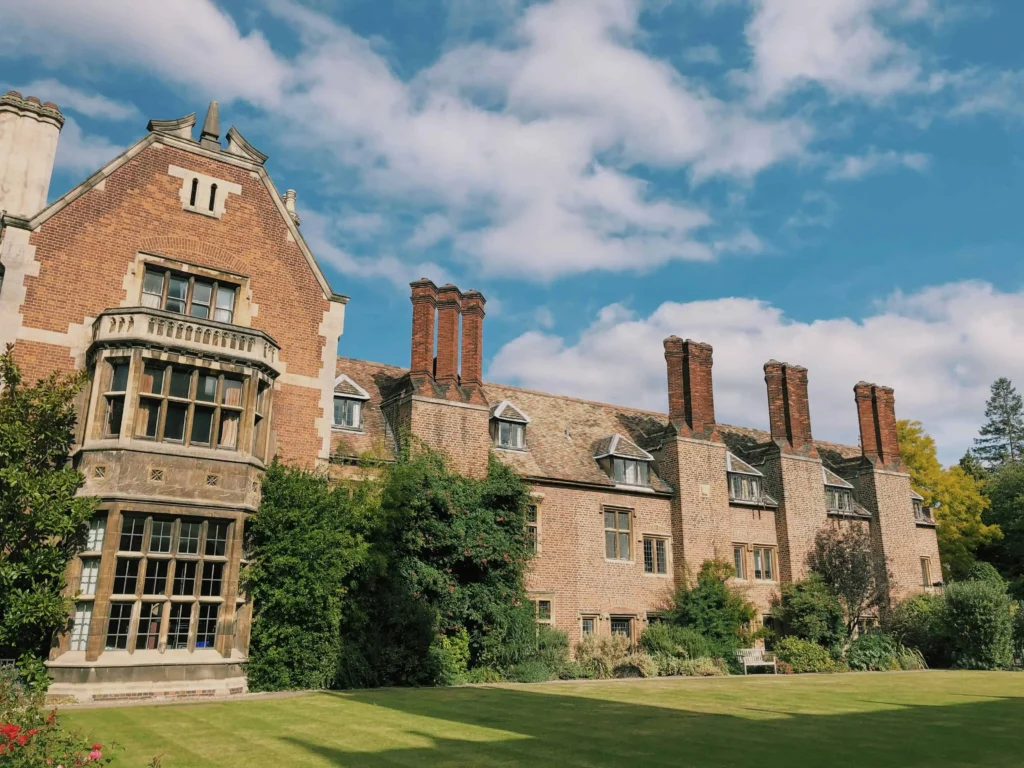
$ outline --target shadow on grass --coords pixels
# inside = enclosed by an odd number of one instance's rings
[[[751,688],[745,717],[513,689],[467,688],[427,692],[325,694],[409,714],[505,732],[481,735],[479,731],[463,739],[403,731],[431,742],[427,747],[400,747],[374,752],[349,751],[290,737],[285,740],[332,764],[365,768],[396,766],[735,766],[764,768],[826,765],[830,768],[970,766],[1021,766],[1024,762],[1021,724],[1024,720],[1024,698],[998,698],[939,706],[906,706],[893,702],[887,710],[823,715],[795,714],[759,707],[756,697],[771,695],[765,688]]]

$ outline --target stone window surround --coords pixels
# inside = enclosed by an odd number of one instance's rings
[[[142,306],[142,290],[146,265],[159,270],[167,270],[191,277],[197,277],[213,282],[223,283],[237,286],[234,310],[231,324],[243,327],[251,327],[251,320],[258,314],[258,307],[252,301],[250,276],[165,256],[155,252],[139,250],[135,262],[130,268],[123,285],[126,292],[126,302],[123,306]]]
[[[168,362],[161,351],[136,346],[122,349],[104,349],[95,354],[91,369],[93,378],[83,443],[90,448],[106,445],[140,447],[156,452],[170,452],[176,455],[221,459],[231,456],[240,458],[249,457],[261,462],[258,455],[265,455],[268,448],[270,429],[264,429],[259,437],[263,444],[253,451],[253,435],[255,428],[257,391],[264,391],[271,401],[264,408],[268,413],[262,414],[263,421],[270,419],[273,407],[273,382],[265,373],[254,367],[234,365],[211,359],[179,355],[182,367],[195,367],[212,374],[225,373],[237,376],[243,380],[243,407],[236,449],[183,445],[176,443],[161,443],[148,439],[134,437],[134,426],[144,365],[148,361]],[[120,437],[108,437],[104,434],[106,407],[106,377],[111,376],[109,361],[126,359],[130,362],[129,379]]]
[[[200,214],[220,220],[225,212],[229,194],[242,195],[242,187],[238,184],[197,172],[171,165],[168,168],[168,175],[182,180],[179,196],[183,210]],[[213,185],[216,185],[216,194],[212,211],[209,205]],[[193,188],[193,182],[196,182],[195,205],[191,203]]]
[[[600,509],[602,528],[602,547],[604,554],[604,560],[605,564],[636,565],[635,554],[636,547],[633,540],[636,514],[634,508],[607,504],[602,504]],[[630,550],[626,558],[608,558],[607,553],[607,531],[614,530],[607,527],[605,516],[606,512],[625,513],[629,515],[628,541]],[[615,531],[622,532],[616,526]]]
[[[733,542],[734,556],[736,548],[742,548],[742,562],[744,569],[744,577],[733,577],[750,583],[776,584],[780,582],[778,547],[776,543],[752,543]],[[753,554],[755,550],[771,550],[771,578],[767,579],[754,577]]]
[[[542,624],[554,628],[555,626],[555,616],[556,612],[555,601],[555,593],[548,591],[528,591],[527,596],[528,600],[534,604],[536,620],[539,626]],[[541,619],[539,614],[541,601],[549,603],[550,613],[549,619]]]
[[[539,555],[543,551],[542,534],[543,525],[542,521],[543,515],[543,506],[544,494],[536,492],[531,492],[529,502],[536,510],[536,521],[532,524],[535,530],[535,555]],[[530,524],[528,521],[528,528]]]
[[[639,539],[643,548],[646,549],[646,541],[651,540],[652,544],[654,561],[652,571],[647,571],[646,566],[646,559],[643,564],[644,570],[643,576],[647,577],[664,579],[673,577],[672,567],[671,546],[671,536],[662,533],[644,532]],[[660,541],[664,542],[664,572],[657,571],[658,559],[655,541]],[[642,555],[646,558],[645,550]]]

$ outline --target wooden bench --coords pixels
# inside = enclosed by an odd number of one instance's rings
[[[777,674],[777,664],[773,655],[760,648],[754,648],[750,649],[743,649],[736,651],[737,660],[743,665],[744,673],[746,676],[748,667],[755,667],[760,666],[772,668],[775,674]]]

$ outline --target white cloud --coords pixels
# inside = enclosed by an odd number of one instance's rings
[[[412,248],[428,248],[442,241],[450,238],[454,232],[454,228],[448,218],[440,214],[428,214],[418,224],[406,245]]]
[[[113,100],[97,93],[90,93],[64,84],[52,79],[35,80],[25,86],[16,86],[15,90],[21,92],[24,96],[45,94],[44,101],[53,101],[63,111],[69,110],[92,118],[119,121],[141,118],[141,114],[133,104]]]
[[[839,160],[827,174],[829,179],[848,181],[861,179],[869,174],[903,168],[923,173],[929,166],[932,159],[927,154],[912,152],[898,152],[893,150],[881,151],[872,146],[865,154],[847,156]]]
[[[546,306],[541,306],[536,309],[534,313],[534,322],[540,327],[546,329],[550,329],[554,327],[555,323],[555,319],[551,310]]]
[[[920,419],[937,441],[942,460],[954,463],[970,445],[982,420],[990,383],[1000,375],[1024,381],[1024,347],[1016,341],[1024,334],[1024,293],[1002,293],[985,283],[966,282],[925,289],[912,295],[896,294],[861,320],[845,318],[799,322],[787,317],[780,309],[756,300],[733,298],[685,303],[665,302],[646,318],[620,305],[607,306],[575,342],[538,331],[527,332],[500,348],[487,372],[490,379],[553,392],[661,411],[667,407],[666,378],[662,339],[673,334],[710,343],[715,347],[714,383],[717,418],[722,423],[766,428],[767,410],[762,364],[772,358],[808,366],[813,430],[815,437],[857,445],[858,436],[852,388],[861,379],[895,387],[898,417]]]
[[[703,44],[687,48],[683,53],[683,58],[688,62],[700,64],[720,64],[722,60],[721,54],[718,48],[711,44]]]
[[[124,147],[113,144],[104,137],[84,134],[80,127],[71,116],[65,116],[65,123],[60,135],[55,162],[55,168],[79,174],[91,173],[103,166],[123,151]]]
[[[387,222],[384,216],[375,212],[357,212],[353,211],[340,216],[337,221],[337,228],[346,234],[360,239],[369,238],[381,232],[385,227]]]

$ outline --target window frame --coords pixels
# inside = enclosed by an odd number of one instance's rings
[[[650,461],[643,459],[613,455],[611,455],[611,477],[616,484],[633,487],[651,487],[650,476]],[[636,481],[630,481],[629,477],[631,468],[635,470]]]
[[[581,637],[584,637],[597,634],[598,623],[599,617],[596,615],[584,615],[580,617],[580,631]],[[587,631],[587,622],[590,622],[590,631]]]
[[[105,360],[106,366],[103,375],[103,398],[102,434],[104,438],[120,438],[125,428],[124,419],[127,403],[127,394],[130,389],[131,375],[131,362],[129,358],[113,357]],[[119,407],[120,414],[116,431],[111,428],[111,420],[114,410]],[[124,387],[116,390],[119,369],[124,369]]]
[[[624,615],[611,615],[609,618],[610,633],[612,636],[621,635],[625,636],[629,641],[631,646],[635,644],[635,629],[636,617]],[[616,631],[616,624],[626,624],[626,633]]]
[[[143,278],[140,289],[140,306],[157,309],[197,320],[208,320],[232,325],[236,311],[241,285],[218,277],[209,277],[174,269],[166,266],[152,264],[147,262],[144,266]],[[183,303],[183,310],[179,312],[167,307],[169,287],[172,277],[187,281],[186,293],[184,299],[171,299]],[[197,306],[206,306],[209,313],[206,318],[192,313],[193,299],[197,282],[211,287],[209,303],[196,302]],[[160,295],[146,289],[146,276],[160,274],[162,278]],[[218,301],[220,288],[233,290],[230,308],[220,307]],[[158,296],[158,307],[146,302],[145,296]],[[218,319],[217,312],[228,312],[228,319]]]
[[[87,602],[76,602],[72,619],[72,625],[69,635],[69,651],[86,651],[91,631],[94,603],[89,601]]]
[[[533,605],[535,621],[539,631],[540,626],[547,626],[554,629],[555,621],[555,606],[554,595],[547,593],[536,593],[528,596],[528,600]],[[542,603],[547,604],[547,615],[542,615]]]
[[[525,517],[525,525],[527,537],[532,542],[532,552],[536,554],[540,551],[540,505],[537,501],[532,501],[527,504],[527,511]]]
[[[747,559],[747,545],[743,544],[733,544],[733,562],[735,573],[734,579],[746,581],[748,576]]]
[[[927,592],[933,589],[934,585],[932,578],[930,557],[922,556],[920,559],[920,564],[922,581],[922,585]]]
[[[633,523],[634,513],[632,509],[608,506],[602,508],[605,551],[605,560],[612,562],[633,562]],[[615,544],[613,548],[614,554],[609,556],[609,533],[614,534]],[[626,536],[627,546],[626,557],[622,556],[621,550],[622,536]],[[628,526],[625,530],[620,527],[623,514],[627,516]],[[613,527],[609,526],[609,514],[613,515]]]
[[[661,535],[645,534],[642,539],[644,559],[644,571],[645,575],[664,576],[669,576],[669,550],[668,537]],[[648,570],[648,548],[650,548],[651,566]]]
[[[840,514],[852,514],[854,510],[853,490],[839,486],[832,486],[826,485],[825,489],[826,493],[826,505],[829,512]]]
[[[525,432],[526,430],[526,424],[516,420],[495,418],[495,447],[504,450],[526,451],[526,446]],[[507,430],[509,440],[503,440],[502,435],[502,429]]]
[[[758,475],[736,472],[728,472],[728,490],[730,502],[735,502],[759,504],[764,502],[764,478]]]
[[[777,545],[762,545],[756,544],[751,547],[751,557],[753,565],[751,572],[752,580],[757,582],[778,583],[778,568]]]
[[[362,398],[357,398],[335,392],[333,405],[332,424],[334,428],[346,430],[361,431],[363,422],[363,408],[364,402]],[[338,411],[337,406],[339,401],[346,403],[346,409],[351,410],[353,414],[353,424],[337,422]]]

